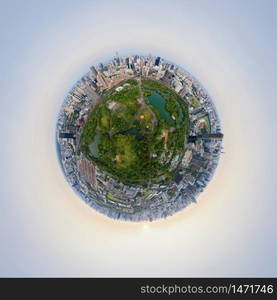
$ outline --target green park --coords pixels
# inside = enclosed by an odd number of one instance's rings
[[[185,149],[189,126],[188,105],[175,91],[169,88],[162,82],[142,77],[137,77],[125,81],[103,92],[101,96],[101,102],[94,107],[88,116],[82,129],[79,148],[82,153],[102,169],[124,183],[136,185],[158,184],[167,182],[173,179],[178,163],[182,159]]]

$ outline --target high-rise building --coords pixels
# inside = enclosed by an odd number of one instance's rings
[[[120,64],[120,58],[119,57],[115,57],[114,60],[119,67]]]
[[[86,99],[85,98],[82,94],[78,94],[73,91],[70,91],[69,94],[73,97],[81,101],[82,100]]]
[[[99,81],[104,88],[108,88],[109,87],[109,83],[107,78],[106,77],[102,72],[98,72],[98,77],[96,78],[100,80]]]
[[[104,66],[103,63],[101,63],[99,64],[99,68],[102,72],[104,70]]]
[[[161,58],[159,57],[157,57],[155,61],[155,66],[159,66]]]
[[[98,73],[95,67],[93,66],[90,67],[90,68],[92,75],[96,78]]]
[[[73,133],[69,133],[61,132],[59,134],[59,138],[70,139],[75,139],[75,135]]]
[[[126,59],[126,64],[129,69],[130,69],[129,58],[128,56]]]
[[[205,133],[199,136],[199,137],[203,139],[209,139],[218,140],[222,140],[223,138],[223,134],[221,133]]]
[[[188,138],[188,142],[191,143],[195,143],[196,141],[200,139],[211,140],[222,140],[223,138],[223,134],[221,133],[203,133],[205,134],[194,136],[189,136]]]
[[[91,87],[95,90],[97,90],[97,85],[95,81],[91,81],[90,84]]]
[[[164,75],[162,79],[161,80],[168,85],[170,85],[171,82],[175,75],[171,72],[167,70],[166,70]]]

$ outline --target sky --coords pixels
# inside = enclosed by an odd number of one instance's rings
[[[276,183],[277,165],[275,145],[276,136],[277,52],[276,30],[277,26],[277,2],[273,0],[258,1],[224,0],[119,1],[59,0],[38,1],[32,0],[0,0],[0,89],[1,93],[0,126],[1,145],[0,150],[1,175],[0,182],[0,276],[47,277],[244,277],[277,277],[276,214],[277,210]],[[64,178],[57,159],[55,144],[55,128],[58,113],[64,98],[71,87],[94,64],[112,58],[117,50],[121,54],[150,54],[160,56],[186,69],[203,85],[213,100],[221,120],[224,137],[224,153],[213,178],[196,203],[171,217],[153,222],[133,223],[112,220],[91,209],[75,194]]]

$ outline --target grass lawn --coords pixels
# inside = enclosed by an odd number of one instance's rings
[[[109,127],[109,118],[107,114],[103,114],[105,115],[102,115],[100,122],[101,123],[101,127],[108,129]]]
[[[119,169],[126,168],[130,166],[131,164],[137,160],[137,157],[135,149],[135,145],[136,141],[134,136],[129,135],[118,134],[115,138],[116,158],[116,168]]]

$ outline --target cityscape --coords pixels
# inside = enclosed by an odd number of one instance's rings
[[[56,133],[57,152],[65,177],[74,190],[86,203],[99,212],[111,218],[134,222],[149,221],[168,217],[196,202],[197,197],[205,188],[212,177],[218,164],[222,148],[223,136],[219,118],[211,98],[199,83],[186,71],[161,57],[149,55],[118,56],[118,53],[111,61],[90,67],[89,72],[82,77],[69,92],[64,101],[58,117]],[[135,131],[135,137],[125,130],[114,136],[122,138],[123,149],[131,141],[137,145],[145,141],[151,141],[149,148],[149,162],[145,159],[138,162],[137,170],[143,170],[143,176],[138,176],[140,172],[129,170],[136,164],[132,161],[128,170],[127,162],[131,155],[121,152],[111,143],[107,143],[112,147],[105,150],[103,145],[96,147],[102,137],[94,132],[93,142],[86,145],[84,136],[91,131],[88,123],[95,124],[94,130],[102,130],[106,123],[102,117],[100,126],[97,118],[104,109],[113,118],[118,117],[115,124],[124,128],[126,121],[122,126],[122,119],[126,117],[126,111],[133,105],[137,108],[128,120],[132,119],[132,128],[138,128],[140,135]],[[124,94],[130,98],[134,96],[133,102],[125,107],[120,101],[125,101]],[[161,105],[154,107],[157,101],[164,101],[166,105],[160,109]],[[106,132],[113,136],[111,127],[107,127]],[[112,159],[108,160],[113,151],[117,151]],[[100,161],[99,154],[103,153],[104,160]],[[150,168],[138,168],[144,164]],[[112,169],[113,165],[121,166],[116,169]],[[153,135],[158,142],[154,145]],[[142,142],[135,139],[139,139],[142,134]],[[172,111],[168,103],[172,104]],[[117,130],[114,124],[112,129]]]

